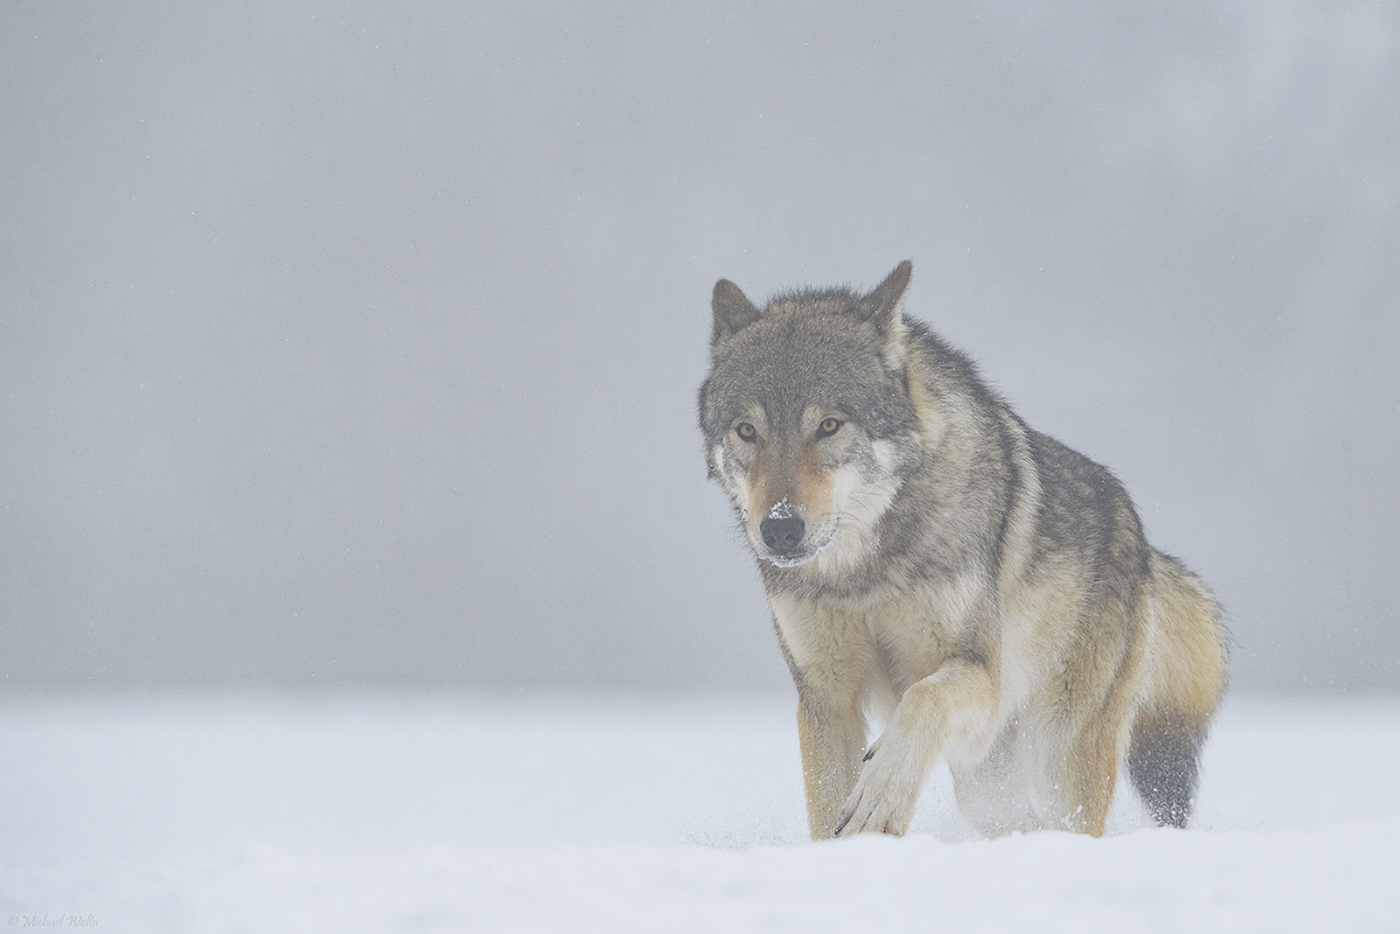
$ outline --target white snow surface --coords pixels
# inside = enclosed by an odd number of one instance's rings
[[[139,932],[648,931],[1400,931],[1400,815],[1395,778],[1400,759],[1400,699],[1229,699],[1207,748],[1197,819],[1192,830],[1148,829],[1133,795],[1119,794],[1110,836],[1096,840],[1061,832],[980,840],[956,814],[945,769],[934,771],[910,835],[808,843],[791,698],[502,699],[423,695],[330,697],[93,695],[0,698],[0,923],[15,931],[39,926]]]

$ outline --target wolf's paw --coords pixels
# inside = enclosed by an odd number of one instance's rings
[[[860,832],[880,832],[901,836],[906,832],[912,819],[922,777],[922,769],[903,762],[895,750],[882,750],[878,741],[865,756],[865,764],[853,791],[839,814],[833,837],[848,837]]]

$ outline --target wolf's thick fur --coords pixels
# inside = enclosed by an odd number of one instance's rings
[[[970,360],[903,313],[911,266],[905,261],[868,296],[841,289],[780,294],[761,313],[731,281],[719,280],[713,294],[712,369],[700,392],[699,409],[710,473],[729,493],[759,564],[781,647],[798,690],[798,723],[812,837],[907,830],[921,786],[939,755],[952,767],[960,809],[985,834],[1050,827],[1102,834],[1121,760],[1157,823],[1185,826],[1196,790],[1198,754],[1226,681],[1225,638],[1218,607],[1207,590],[1181,563],[1149,546],[1130,498],[1110,471],[1028,426],[980,380]],[[867,714],[886,725],[867,747]]]

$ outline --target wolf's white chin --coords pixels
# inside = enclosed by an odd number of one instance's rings
[[[818,552],[811,552],[799,555],[791,556],[781,556],[769,554],[762,555],[762,559],[767,561],[778,567],[786,568],[798,566],[812,561],[816,556]]]

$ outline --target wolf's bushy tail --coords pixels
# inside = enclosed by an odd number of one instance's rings
[[[1176,559],[1154,552],[1152,593],[1149,600],[1150,626],[1147,687],[1132,727],[1127,760],[1131,780],[1157,824],[1185,827],[1193,808],[1199,776],[1199,754],[1226,685],[1226,638],[1219,606],[1204,585]]]

